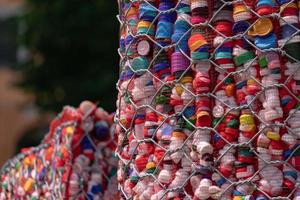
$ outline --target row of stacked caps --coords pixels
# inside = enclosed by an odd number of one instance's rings
[[[112,118],[108,113],[101,108],[97,108],[95,104],[85,101],[77,109],[72,107],[66,106],[63,110],[51,123],[49,131],[40,145],[36,147],[30,147],[23,149],[21,153],[6,163],[1,172],[1,181],[0,200],[13,199],[28,199],[32,200],[43,199],[92,199],[96,200],[105,199],[109,200],[118,199],[116,172],[117,170],[117,161],[114,155],[114,150],[116,145],[113,133]]]
[[[235,64],[245,70],[244,83],[240,78],[237,83],[237,87],[241,83],[245,88],[244,93],[247,109],[242,109],[240,117],[240,129],[245,137],[239,138],[239,143],[247,143],[248,149],[240,149],[243,161],[239,160],[238,167],[244,164],[242,168],[245,178],[250,177],[251,182],[247,184],[241,184],[241,188],[236,194],[239,198],[246,194],[251,194],[258,199],[267,199],[280,196],[297,199],[297,180],[299,167],[297,163],[299,153],[297,140],[298,138],[297,133],[292,130],[289,122],[291,117],[295,121],[293,112],[297,113],[298,97],[299,93],[296,88],[296,84],[295,80],[289,80],[297,77],[297,66],[285,73],[285,70],[292,62],[294,66],[299,65],[299,54],[291,53],[300,47],[299,40],[295,39],[298,30],[299,18],[299,9],[296,1],[272,1],[260,0],[256,2],[248,1],[241,3],[233,4],[233,16],[235,24],[241,35],[241,42],[234,50],[234,56]],[[284,20],[292,18],[294,19],[290,21]]]
[[[263,200],[278,197],[290,199],[298,199],[300,194],[299,183],[299,147],[298,143],[300,123],[299,99],[300,67],[299,2],[294,0],[220,1],[206,0],[155,0],[149,1],[119,0],[121,28],[120,47],[119,52],[121,59],[120,79],[117,85],[119,96],[117,103],[118,111],[116,116],[118,137],[117,153],[120,159],[119,163],[118,180],[122,198],[151,199],[251,199]]]

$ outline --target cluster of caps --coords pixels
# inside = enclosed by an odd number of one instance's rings
[[[112,123],[112,116],[91,102],[85,101],[77,108],[66,106],[63,110],[51,123],[48,133],[40,145],[36,147],[31,147],[23,149],[21,153],[6,163],[1,172],[0,200],[13,199],[28,199],[32,200],[45,199],[76,199],[81,200],[85,199],[94,200],[106,199],[109,200],[118,199],[116,172],[117,174],[117,160],[114,156],[115,143],[114,130]]]
[[[233,200],[252,199],[260,200],[271,199],[300,199],[300,149],[299,141],[300,133],[300,71],[300,32],[299,28],[300,0],[246,0],[242,1],[218,0],[153,0],[149,1],[119,0],[121,29],[120,44],[120,78],[117,86],[119,93],[117,104],[118,110],[116,114],[118,141],[117,154],[119,158],[118,180],[122,199],[192,199],[196,200],[215,199]],[[149,21],[147,30],[141,33],[137,24]],[[131,21],[133,14],[137,28],[132,25]]]

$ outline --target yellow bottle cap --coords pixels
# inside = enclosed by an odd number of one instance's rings
[[[253,36],[264,36],[268,34],[273,31],[273,26],[272,21],[268,18],[261,18],[263,19],[259,19],[248,32],[248,35]]]
[[[247,85],[252,85],[256,83],[254,79],[250,79],[247,81]]]
[[[29,157],[25,157],[23,161],[24,165],[28,166],[29,165],[31,164],[30,159]]]
[[[207,41],[205,40],[197,40],[199,41],[195,41],[192,45],[191,43],[190,50],[192,52],[201,47],[202,46],[207,44]]]
[[[34,182],[34,180],[32,178],[28,178],[25,183],[24,185],[24,189],[26,193],[27,192],[29,191],[33,188]]]
[[[151,22],[144,21],[140,21],[138,24],[138,28],[145,27],[150,27],[151,23]]]
[[[137,9],[135,7],[131,7],[128,11],[126,15],[127,17],[131,15],[136,15],[137,13]]]
[[[126,127],[127,124],[127,120],[125,119],[121,119],[120,122],[122,125]]]
[[[205,116],[209,116],[209,113],[206,111],[202,111],[198,113],[197,114],[197,119],[199,119],[201,117]]]
[[[235,200],[242,200],[242,196],[236,196],[232,199]]]
[[[234,84],[230,84],[225,87],[225,92],[227,96],[233,96],[234,94],[235,89],[235,85]]]
[[[66,128],[66,134],[68,135],[72,135],[74,132],[75,128],[72,126],[70,126]]]
[[[186,137],[186,135],[182,132],[176,131],[175,130],[172,134],[173,137],[181,139],[185,139]]]
[[[148,162],[146,166],[146,169],[151,169],[156,167],[155,163],[153,162]]]
[[[191,76],[187,76],[183,77],[180,81],[180,83],[184,84],[188,83],[192,83],[193,79]]]
[[[267,137],[272,140],[279,141],[280,137],[279,133],[274,132],[270,131],[267,132]]]
[[[233,9],[233,13],[234,15],[237,14],[244,12],[248,12],[248,10],[246,6],[241,4],[237,5],[235,5]]]
[[[244,114],[240,116],[240,123],[242,124],[246,124],[250,125],[254,124],[254,119],[252,115],[246,114]]]
[[[199,40],[197,41],[191,45],[190,49],[192,52],[201,47],[202,47],[202,46],[207,44],[207,41],[205,40]]]
[[[183,89],[179,84],[175,86],[176,93],[179,95],[181,95],[183,91]]]

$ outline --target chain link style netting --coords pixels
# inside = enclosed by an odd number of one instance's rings
[[[93,104],[89,102],[83,102],[78,109],[67,106],[63,110],[51,123],[49,132],[39,146],[25,149],[14,158],[7,162],[1,172],[1,179],[0,200],[43,200],[72,199],[81,200],[85,199],[94,200],[113,200],[118,199],[116,172],[117,172],[117,160],[114,155],[115,146],[114,127],[111,116],[101,108],[98,108]]]
[[[118,141],[117,153],[119,160],[118,181],[122,199],[154,200],[161,199],[222,199],[226,200],[255,199],[259,200],[270,199],[300,199],[299,181],[300,157],[299,143],[300,127],[299,93],[300,89],[300,67],[299,1],[291,0],[231,0],[119,0],[119,13],[118,18],[121,24],[120,41],[120,78],[117,84],[119,94],[117,103],[118,109],[115,119],[117,123]]]

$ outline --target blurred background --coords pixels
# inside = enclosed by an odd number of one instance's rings
[[[115,86],[118,76],[118,56],[117,52],[118,42],[118,36],[117,5],[116,1],[103,0],[0,0],[0,148],[0,166],[22,148],[38,144],[48,130],[49,122],[65,105],[77,106],[81,101],[86,99],[100,103],[103,108],[111,112],[115,110],[116,91]]]

